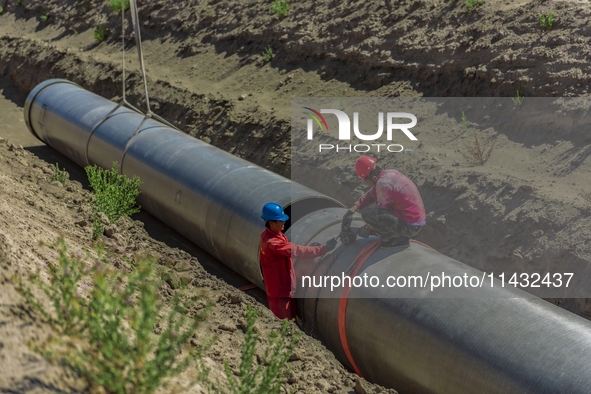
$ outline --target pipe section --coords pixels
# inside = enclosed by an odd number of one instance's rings
[[[258,240],[263,224],[259,216],[262,205],[268,201],[278,201],[292,216],[287,235],[295,243],[323,242],[339,233],[344,208],[337,201],[149,119],[142,124],[143,115],[122,107],[104,119],[116,105],[67,81],[51,80],[38,85],[30,94],[25,104],[25,121],[34,135],[81,165],[94,164],[109,168],[114,160],[122,164],[120,171],[127,176],[139,176],[143,183],[139,201],[144,208],[263,289],[258,259]],[[370,380],[406,393],[468,394],[519,393],[591,393],[591,322],[516,289],[504,288],[482,288],[478,298],[428,298],[422,289],[409,294],[393,287],[352,288],[346,311],[346,340],[352,357],[364,376]],[[408,249],[378,249],[365,263],[361,272],[379,277],[412,275],[418,272],[445,272],[450,275],[483,275],[479,271],[418,244],[412,244]],[[339,298],[330,298],[326,289],[299,289],[302,307],[299,313],[306,330],[314,324],[314,333],[344,363],[350,366],[339,333]],[[323,275],[339,275],[350,270],[356,256],[371,239],[340,248],[334,259],[295,262],[298,279],[313,272]]]
[[[429,289],[381,287],[352,287],[346,313],[347,341],[354,360],[366,379],[397,389],[401,393],[487,393],[591,393],[591,322],[520,290],[510,287],[476,288],[477,296],[456,298],[429,298]],[[419,244],[411,243],[411,248],[379,249],[365,262],[362,273],[384,279],[390,276],[405,277],[444,272],[450,276],[482,276],[482,272]],[[304,328],[308,333],[315,320],[314,334],[342,361],[350,366],[339,337],[339,299],[326,287],[319,290],[299,287],[304,305]],[[287,231],[293,243],[308,243],[327,239],[338,233],[344,209],[332,208],[304,216]],[[334,262],[328,260],[315,267],[311,261],[299,261],[295,272],[300,285],[302,275],[309,275],[315,269],[315,275],[340,276],[353,266],[355,257],[374,238],[358,241],[342,252]],[[315,309],[314,298],[319,298]]]
[[[258,260],[258,245],[262,222],[259,211],[265,202],[274,201],[284,206],[288,211],[297,206],[293,211],[305,214],[308,210],[342,206],[339,202],[324,195],[239,158],[151,119],[144,120],[144,116],[124,107],[119,108],[105,119],[108,114],[116,107],[115,103],[87,91],[68,81],[52,79],[39,84],[28,96],[24,110],[26,124],[35,136],[82,166],[93,165],[109,169],[115,161],[121,164],[120,172],[130,177],[138,176],[142,182],[138,203],[149,212],[261,288],[264,287]]]

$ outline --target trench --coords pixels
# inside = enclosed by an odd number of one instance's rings
[[[470,169],[459,173],[450,171],[436,154],[425,153],[424,157],[398,164],[402,172],[415,175],[414,179],[420,188],[429,215],[428,224],[417,238],[447,255],[484,271],[503,265],[523,267],[534,262],[543,265],[551,265],[558,261],[568,264],[585,264],[590,256],[586,245],[582,250],[577,245],[581,240],[575,229],[590,220],[584,206],[571,207],[570,217],[578,217],[577,221],[566,224],[553,219],[560,215],[557,211],[546,215],[531,215],[532,209],[523,208],[534,206],[536,212],[554,204],[565,204],[536,191],[523,180],[515,180]],[[152,106],[161,115],[189,134],[267,169],[289,178],[291,161],[289,136],[290,124],[285,117],[276,116],[262,105],[254,110],[260,114],[256,117],[247,117],[234,100],[221,95],[205,94],[173,85],[165,79],[149,78]],[[118,65],[110,61],[93,58],[84,59],[73,52],[39,40],[3,35],[0,39],[3,48],[0,60],[0,76],[3,80],[4,90],[22,101],[30,89],[42,81],[51,78],[69,79],[102,96],[116,100],[120,99],[121,75]],[[305,185],[347,204],[362,191],[354,177],[350,176],[350,170],[341,167],[319,166]],[[591,307],[587,299],[551,299],[550,301],[581,316],[591,317]],[[141,81],[137,72],[131,71],[128,77],[128,99],[132,102],[142,103]],[[536,238],[531,236],[541,225],[545,228],[544,232],[560,238],[548,247],[541,248]],[[499,201],[512,208],[501,213],[495,207]],[[440,170],[437,175],[429,174],[434,165]],[[310,75],[319,70],[309,70]]]

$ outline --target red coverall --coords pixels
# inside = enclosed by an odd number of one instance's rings
[[[326,246],[303,246],[294,244],[289,242],[287,237],[282,233],[276,233],[267,228],[262,233],[260,239],[260,246],[259,250],[261,266],[265,283],[269,307],[278,318],[283,319],[292,319],[296,317],[296,303],[290,298],[294,295],[296,288],[296,280],[292,262],[292,256],[298,259],[305,259],[317,257],[326,253]]]

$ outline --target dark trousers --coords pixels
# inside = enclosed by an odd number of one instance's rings
[[[422,227],[423,226],[416,226],[410,225],[397,217],[389,211],[378,208],[367,208],[362,211],[362,219],[368,224],[384,239],[394,236],[402,236],[411,238],[417,235]]]

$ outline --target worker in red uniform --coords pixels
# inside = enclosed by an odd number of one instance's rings
[[[425,208],[420,194],[415,184],[408,178],[396,170],[384,170],[377,166],[377,159],[369,156],[361,156],[357,161],[355,167],[356,172],[361,179],[372,188],[355,202],[343,218],[344,223],[349,220],[355,211],[361,210],[363,220],[368,224],[357,231],[359,236],[366,237],[372,232],[377,233],[382,239],[382,247],[404,246],[409,244],[409,239],[417,235],[426,222]],[[375,207],[367,207],[373,203],[375,203]]]
[[[294,319],[296,315],[296,302],[292,299],[296,288],[296,280],[292,262],[292,256],[297,259],[308,259],[323,255],[335,248],[337,242],[334,238],[328,241],[325,246],[303,246],[290,243],[283,233],[284,225],[289,218],[284,212],[282,206],[274,202],[266,203],[262,210],[262,218],[265,222],[266,229],[261,233],[259,250],[260,262],[265,283],[269,307],[279,319]]]

